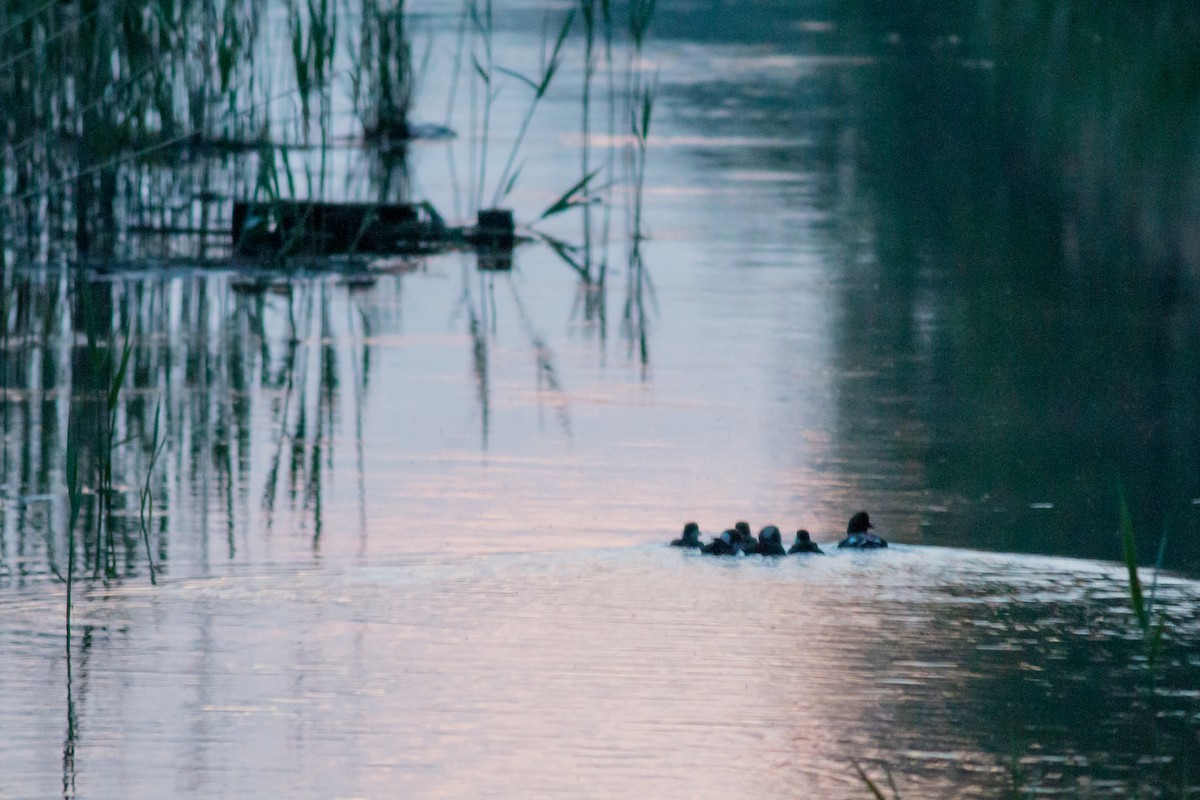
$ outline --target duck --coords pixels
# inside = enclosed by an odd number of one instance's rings
[[[761,555],[768,556],[782,556],[787,554],[782,544],[780,530],[775,525],[768,525],[761,530],[758,536],[758,551]]]
[[[733,543],[737,552],[748,555],[759,553],[759,542],[755,538],[748,523],[744,521],[735,522],[734,530],[737,536]]]
[[[811,553],[822,554],[823,552],[816,543],[811,540],[809,532],[804,529],[798,529],[796,533],[794,542],[788,550],[788,554],[796,554]]]
[[[702,546],[701,553],[721,556],[728,555],[735,555],[737,551],[734,543],[738,536],[737,532],[733,529],[728,529],[710,543]]]
[[[863,510],[853,515],[848,524],[847,537],[837,544],[838,548],[875,549],[888,547],[887,542],[877,535],[868,531],[874,527],[869,520],[869,515]]]
[[[670,545],[674,547],[689,548],[702,548],[702,544],[699,539],[700,535],[700,530],[698,524],[694,522],[687,522],[684,527],[681,538],[671,541]]]

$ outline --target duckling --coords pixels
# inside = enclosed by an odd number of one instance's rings
[[[736,522],[734,528],[736,535],[733,543],[736,551],[747,555],[759,553],[759,543],[755,538],[747,522],[743,521]]]
[[[823,552],[816,543],[811,540],[809,532],[805,529],[801,529],[796,532],[795,540],[792,546],[788,549],[788,554],[794,554],[813,553],[822,554]]]
[[[787,555],[781,540],[781,533],[777,527],[773,525],[768,525],[761,530],[758,537],[758,551],[761,555],[768,556],[780,556]]]
[[[886,548],[888,545],[886,541],[877,535],[868,531],[874,527],[870,522],[867,512],[863,511],[853,515],[848,523],[847,537],[838,544],[838,548],[848,548],[867,549]]]
[[[701,553],[721,556],[728,555],[733,555],[737,552],[734,543],[738,533],[734,530],[730,529],[723,532],[720,536],[701,548]]]
[[[684,527],[681,538],[673,540],[670,544],[671,546],[685,548],[701,548],[702,544],[699,539],[700,535],[700,530],[698,524],[694,522],[688,522]]]

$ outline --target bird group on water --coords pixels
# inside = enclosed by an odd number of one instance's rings
[[[730,556],[756,554],[767,556],[778,556],[809,553],[824,553],[805,529],[798,530],[791,546],[785,550],[779,528],[774,525],[765,526],[755,539],[747,522],[740,521],[707,544],[701,542],[699,526],[694,522],[688,522],[684,527],[681,538],[672,541],[671,546],[698,549],[705,554]],[[836,544],[838,548],[866,549],[887,548],[887,541],[870,531],[874,528],[866,511],[862,511],[853,515],[848,523],[846,537]]]

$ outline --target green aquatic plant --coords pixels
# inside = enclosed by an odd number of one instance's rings
[[[167,443],[165,436],[160,436],[161,404],[156,405],[150,448],[150,456],[140,496],[139,511],[139,525],[145,548],[148,567],[152,586],[157,584],[156,568],[150,542],[150,531],[153,525],[154,501],[152,482],[155,466]]]
[[[106,349],[101,368],[108,380],[104,406],[100,409],[99,430],[99,473],[97,485],[100,506],[96,529],[97,557],[95,568],[98,577],[102,569],[105,578],[116,578],[116,542],[113,530],[114,522],[114,500],[117,493],[113,481],[114,457],[117,449],[122,443],[117,440],[117,419],[120,398],[124,383],[132,348],[131,342],[126,338],[119,362],[114,365],[111,350]]]
[[[492,106],[497,96],[494,84],[494,73],[495,69],[493,45],[494,35],[494,22],[492,0],[484,0],[482,11],[477,0],[472,0],[470,7],[470,16],[474,33],[482,40],[482,60],[479,54],[473,51],[471,55],[472,67],[482,83],[484,95],[480,128],[478,173],[476,189],[472,195],[475,210],[481,208],[485,189]]]
[[[646,160],[656,85],[652,84],[641,88],[638,103],[631,108],[630,122],[634,145],[631,161],[632,201],[628,272],[626,298],[622,322],[631,351],[636,347],[641,364],[645,367],[649,364],[649,341],[647,333],[647,301],[654,302],[654,287],[645,264],[642,247],[644,237],[643,222],[643,207]]]
[[[593,201],[588,199],[587,189],[592,180],[599,174],[600,168],[587,174],[552,203],[538,216],[537,221],[541,221],[557,215],[574,208],[582,207]]]
[[[604,39],[605,69],[607,92],[607,133],[605,165],[606,173],[612,177],[616,173],[618,107],[616,89],[616,73],[614,59],[614,31],[615,27],[611,0],[600,0],[600,7]],[[600,260],[597,279],[600,285],[605,285],[609,262],[609,254],[608,247],[611,236],[613,205],[610,195],[604,204],[600,237],[601,243]],[[602,297],[598,310],[601,320],[601,333],[603,338],[605,327],[603,323],[604,306]]]
[[[1139,575],[1136,533],[1131,513],[1125,498],[1123,490],[1119,490],[1120,518],[1120,530],[1123,558],[1128,574],[1128,589],[1130,604],[1144,639],[1147,643],[1147,657],[1151,668],[1155,664],[1162,643],[1165,619],[1163,615],[1154,613],[1158,578],[1161,571],[1168,536],[1165,529],[1160,541],[1149,597],[1147,597]]]
[[[65,620],[67,649],[69,654],[70,649],[72,617],[73,609],[73,587],[75,579],[75,533],[82,505],[82,483],[79,471],[79,440],[78,421],[72,409],[68,415],[66,448],[65,453],[65,478],[68,497],[67,544],[67,565],[65,601]]]
[[[538,107],[547,95],[561,66],[567,40],[577,14],[574,9],[568,10],[552,41],[544,30],[539,70],[533,75],[495,63],[493,44],[495,33],[492,0],[486,0],[482,5],[476,0],[471,0],[464,11],[472,36],[481,42],[477,49],[473,44],[470,61],[472,71],[482,89],[483,97],[478,125],[477,148],[471,150],[472,159],[477,168],[472,167],[471,210],[475,212],[481,209],[490,183],[488,176],[488,154],[490,149],[492,106],[503,87],[501,76],[514,78],[532,92],[491,195],[491,206],[496,207],[506,199],[514,189],[522,171],[518,158]]]
[[[656,91],[656,83],[642,87],[630,114],[630,127],[634,143],[632,158],[632,230],[631,238],[635,247],[643,237],[643,211],[646,159]]]
[[[591,138],[592,84],[597,66],[596,61],[596,50],[599,20],[596,18],[599,11],[597,0],[580,0],[583,23],[584,54],[582,75],[583,81],[581,97],[581,143],[580,147],[581,167],[581,175],[588,176],[592,171],[590,163],[592,143]],[[593,250],[592,235],[592,218],[590,198],[586,182],[582,189],[582,252],[584,265],[590,276]]]
[[[330,0],[306,0],[305,14],[301,14],[297,0],[289,2],[289,22],[291,29],[291,53],[297,89],[301,100],[303,125],[306,136],[310,117],[311,95],[315,89],[324,90],[332,78],[337,38],[337,19],[336,6],[330,4]]]
[[[515,162],[540,101],[545,97],[561,64],[564,44],[576,18],[573,8],[566,16],[559,30],[548,56],[544,46],[540,71],[536,79],[528,77],[515,70],[499,67],[497,70],[513,77],[529,87],[533,93],[517,132],[501,173],[492,202],[493,207],[498,206],[512,191],[520,172],[519,166],[514,170]]]
[[[416,80],[410,38],[407,28],[404,0],[364,0],[357,56],[354,62],[351,78],[353,101],[367,137],[405,140],[410,136],[409,119],[416,91]]]

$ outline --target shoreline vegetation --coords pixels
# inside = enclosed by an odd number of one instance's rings
[[[310,402],[308,373],[321,375],[316,418],[332,422],[340,382],[332,350],[300,344],[319,330],[324,338],[333,332],[327,317],[331,286],[309,284],[315,274],[341,275],[344,286],[370,288],[379,276],[416,269],[421,256],[443,247],[475,251],[481,273],[512,269],[512,246],[530,238],[515,234],[514,215],[535,226],[573,213],[580,218],[583,245],[529,230],[547,241],[579,276],[585,323],[606,330],[606,274],[612,232],[606,222],[603,236],[593,236],[591,217],[602,206],[606,221],[621,197],[613,190],[627,181],[640,209],[653,97],[641,88],[640,62],[654,12],[653,0],[637,0],[619,20],[608,0],[547,14],[540,64],[534,72],[499,63],[491,55],[496,34],[492,0],[463,0],[454,67],[469,90],[448,101],[470,103],[468,212],[479,221],[466,227],[451,227],[431,204],[412,197],[407,148],[418,136],[453,142],[450,127],[413,121],[431,51],[402,0],[199,0],[171,5],[144,0],[10,3],[1,19],[0,124],[7,133],[0,149],[1,335],[6,352],[11,342],[58,341],[64,325],[86,342],[3,358],[5,433],[11,429],[12,401],[35,391],[28,377],[69,373],[72,395],[65,433],[45,419],[41,432],[48,458],[57,449],[66,465],[43,462],[37,493],[56,493],[56,475],[67,480],[68,523],[46,533],[46,572],[66,582],[127,577],[167,569],[165,538],[173,492],[154,471],[164,462],[178,462],[176,448],[189,437],[187,411],[166,395],[178,382],[171,352],[155,343],[156,336],[208,341],[203,281],[186,286],[182,297],[168,291],[168,272],[175,264],[215,268],[242,299],[230,322],[263,344],[263,381],[286,393],[278,414],[283,433],[264,489],[263,506],[271,514],[288,441],[306,441],[288,470],[295,481],[300,463],[310,472],[304,493],[319,508],[320,428],[311,434],[304,410]],[[618,119],[629,117],[632,133],[630,178],[613,158],[591,169],[542,212],[500,209],[519,182],[528,154],[522,151],[540,104],[553,87],[565,58],[586,47],[589,85],[596,76],[597,36],[603,40],[603,77],[610,90],[597,99],[584,90],[584,118],[599,108],[615,138]],[[631,212],[634,277],[621,318],[644,369],[648,361],[645,296],[650,278],[640,255],[640,211]],[[503,156],[489,155],[490,117],[497,92],[529,92],[517,134]],[[362,190],[335,186],[330,178],[332,157],[349,146],[367,166]],[[283,320],[292,333],[283,353],[268,350],[268,293],[284,294]],[[218,361],[230,366],[220,384],[236,391],[247,379],[232,368],[255,360],[244,343],[224,341]],[[222,402],[220,429],[236,431],[236,442],[247,443],[251,409]],[[232,486],[245,465],[218,458],[222,484]],[[132,286],[122,274],[160,270],[165,280]],[[367,391],[369,350],[363,350],[354,393]],[[478,372],[486,373],[486,331],[477,325]],[[198,353],[189,353],[184,384],[193,384]],[[618,56],[618,27],[624,20],[629,51]],[[579,41],[579,18],[587,18],[586,43]],[[542,356],[544,374],[554,376],[548,354]],[[353,120],[334,110],[349,104]],[[487,166],[503,165],[492,181]]]

